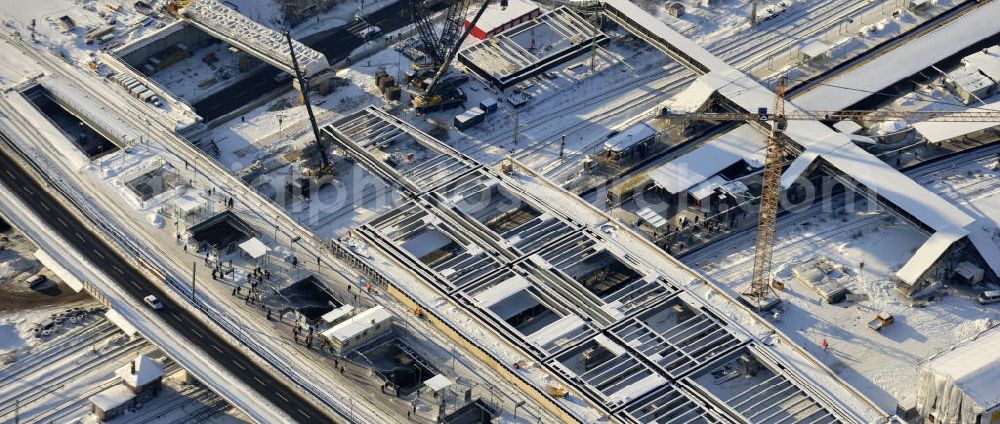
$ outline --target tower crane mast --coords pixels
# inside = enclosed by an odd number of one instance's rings
[[[669,120],[746,121],[771,122],[771,128],[767,141],[754,256],[754,264],[751,282],[741,293],[746,302],[761,311],[775,305],[779,301],[771,279],[771,271],[775,234],[775,225],[779,207],[780,185],[784,152],[783,134],[790,120],[806,120],[829,121],[854,120],[864,122],[879,122],[898,119],[923,120],[933,119],[942,122],[995,122],[1000,125],[1000,111],[983,110],[950,112],[942,111],[882,111],[860,110],[826,111],[785,111],[785,80],[782,76],[778,82],[772,111],[762,108],[755,113],[731,112],[718,113],[708,112],[682,113],[673,114],[667,111],[662,117]]]

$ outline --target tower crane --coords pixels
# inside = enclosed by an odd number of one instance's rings
[[[772,111],[761,107],[756,113],[726,112],[722,113],[702,112],[673,114],[668,112],[662,116],[669,120],[748,121],[770,122],[770,133],[767,141],[754,256],[754,265],[751,283],[740,293],[744,300],[758,310],[765,310],[777,304],[779,300],[771,279],[771,270],[775,233],[775,225],[779,206],[780,184],[784,151],[783,134],[789,120],[806,120],[829,121],[854,120],[865,122],[879,122],[897,119],[915,119],[924,120],[933,119],[944,122],[995,122],[1000,126],[1000,111],[989,110],[949,112],[937,111],[881,111],[859,110],[829,111],[799,111],[785,112],[785,80],[783,76],[778,82]]]

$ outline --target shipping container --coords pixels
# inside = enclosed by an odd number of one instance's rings
[[[477,107],[468,110],[454,117],[454,125],[458,130],[463,131],[482,122],[485,117],[485,111]]]
[[[495,113],[498,109],[498,104],[495,98],[488,98],[483,100],[479,103],[479,107],[488,114]]]

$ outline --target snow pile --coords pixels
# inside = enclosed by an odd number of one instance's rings
[[[879,135],[883,135],[896,133],[905,129],[908,125],[905,120],[897,119],[883,121],[877,124],[872,128],[872,132]]]

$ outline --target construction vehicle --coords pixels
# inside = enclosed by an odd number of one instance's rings
[[[553,385],[546,385],[546,390],[548,394],[556,398],[563,398],[567,396],[568,392],[565,387]]]
[[[785,80],[782,76],[778,81],[772,111],[763,106],[755,113],[732,112],[728,113],[700,112],[673,114],[665,110],[662,116],[668,120],[743,121],[770,122],[770,133],[767,140],[754,255],[754,265],[751,283],[741,293],[741,298],[745,303],[759,311],[770,309],[780,301],[774,286],[783,288],[783,284],[772,284],[771,270],[776,221],[779,205],[780,184],[785,148],[782,135],[789,120],[811,120],[833,122],[848,120],[863,122],[879,122],[898,119],[934,119],[947,122],[1000,122],[1000,112],[990,111],[962,111],[958,112],[936,111],[881,111],[859,110],[829,111],[801,111],[785,112]]]
[[[299,67],[295,52],[295,47],[289,32],[286,31],[285,35],[288,43],[295,78],[305,106],[315,138],[315,147],[320,156],[321,162],[317,168],[310,169],[308,174],[313,177],[318,178],[332,174],[332,166],[325,148],[321,134],[312,107],[308,94],[308,84]]]
[[[409,0],[408,5],[418,32],[421,44],[420,50],[426,54],[430,60],[428,69],[435,69],[445,62],[447,55],[455,41],[463,25],[470,0],[454,0],[443,13],[443,20],[442,31],[439,35],[435,33],[434,26],[430,18],[431,13],[430,9],[436,2],[425,0]]]
[[[459,49],[478,22],[489,5],[491,0],[485,0],[473,18],[457,40],[451,41],[442,38],[440,42],[441,48],[448,48],[448,53],[425,88],[423,93],[415,97],[412,102],[415,109],[420,113],[435,110],[442,110],[462,104],[467,100],[465,93],[457,87],[458,83],[448,84],[443,87],[439,87],[442,76],[447,72]],[[500,0],[500,8],[505,9],[507,5],[507,0]],[[446,30],[449,26],[451,22],[446,22]]]
[[[882,328],[886,327],[894,322],[894,316],[887,313],[881,312],[877,314],[873,320],[869,321],[868,326],[871,329],[877,332],[880,332]]]

